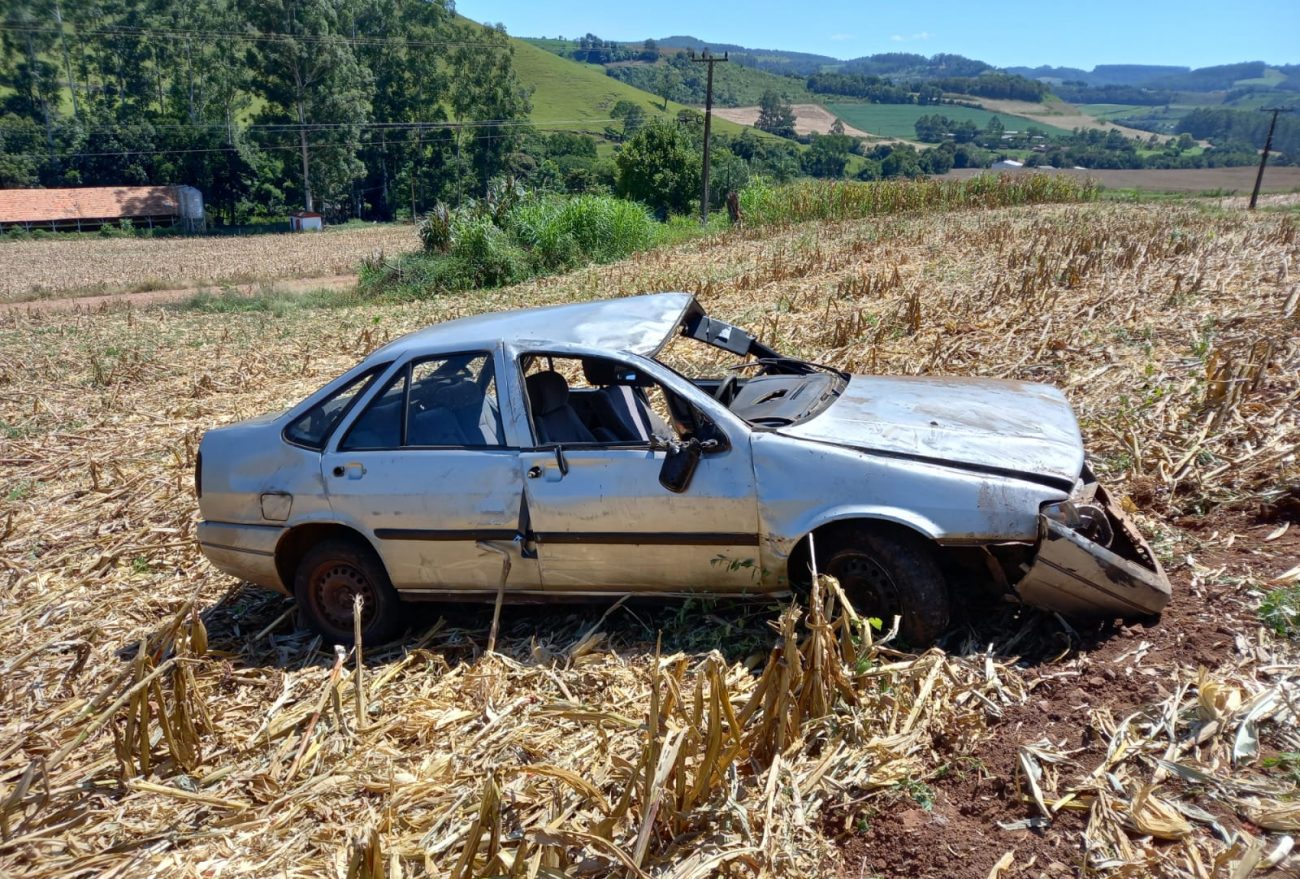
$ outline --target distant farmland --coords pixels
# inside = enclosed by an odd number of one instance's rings
[[[993,113],[986,110],[953,105],[924,106],[916,105],[871,104],[850,102],[826,104],[827,108],[848,124],[878,136],[915,140],[915,121],[922,116],[938,114],[956,121],[971,120],[983,130],[991,118],[997,116],[1008,130],[1022,130],[1032,126],[1042,129],[1049,133],[1069,133],[1065,130],[1038,120],[1013,115]]]

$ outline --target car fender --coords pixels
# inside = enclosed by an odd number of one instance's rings
[[[327,506],[307,512],[301,516],[296,516],[286,523],[280,541],[283,542],[285,536],[298,529],[305,526],[320,525],[339,526],[355,532],[368,542],[378,554],[381,549],[380,543],[371,531],[353,517],[345,513],[339,515]]]
[[[907,527],[932,540],[939,540],[943,535],[943,528],[937,523],[913,510],[894,506],[866,504],[862,505],[842,505],[818,511],[806,520],[796,526],[798,533],[796,541],[824,526],[839,521],[859,519],[877,520]]]

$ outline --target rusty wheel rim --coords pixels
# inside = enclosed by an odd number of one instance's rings
[[[377,605],[375,589],[366,576],[354,566],[345,562],[332,562],[321,566],[315,571],[310,583],[310,593],[312,602],[322,619],[339,633],[351,635],[353,631],[353,604],[355,596],[361,595],[363,603],[361,623],[363,630],[373,621]]]
[[[892,617],[901,614],[901,604],[896,584],[885,569],[869,556],[856,554],[838,560],[830,573],[837,577],[849,598],[856,602],[862,602],[865,606],[856,609],[868,611],[881,618],[886,626],[890,625]]]

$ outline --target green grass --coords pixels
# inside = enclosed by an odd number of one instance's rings
[[[1287,79],[1286,74],[1279,70],[1274,68],[1266,68],[1262,76],[1258,77],[1238,80],[1234,82],[1234,87],[1239,87],[1259,86],[1273,88]]]
[[[1149,110],[1150,108],[1137,105],[1109,103],[1097,103],[1093,104],[1082,104],[1076,105],[1079,111],[1087,115],[1106,120],[1121,118],[1136,111]]]
[[[521,83],[533,89],[531,120],[539,129],[547,132],[564,131],[601,135],[607,125],[621,131],[621,121],[610,119],[610,111],[619,100],[628,100],[641,106],[649,117],[675,118],[679,110],[686,109],[685,105],[669,102],[666,112],[659,98],[606,75],[602,66],[581,63],[560,57],[526,41],[514,39],[514,66]],[[714,117],[714,131],[739,135],[745,127]]]
[[[1007,114],[995,113],[986,110],[950,105],[929,106],[877,104],[838,102],[824,105],[846,123],[869,133],[886,137],[915,140],[915,121],[922,116],[938,114],[957,121],[971,120],[982,129],[996,115],[1007,129],[1021,131],[1033,126],[1051,134],[1064,134],[1070,132],[1039,120]]]
[[[1279,636],[1293,638],[1300,638],[1300,586],[1274,588],[1266,594],[1260,604],[1259,613],[1262,622]]]

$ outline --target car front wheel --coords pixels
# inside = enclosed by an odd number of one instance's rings
[[[299,564],[295,578],[295,596],[308,624],[330,643],[350,645],[354,642],[354,598],[359,595],[362,600],[361,636],[364,644],[379,644],[390,640],[398,634],[402,619],[400,599],[391,584],[382,563],[369,546],[346,540],[326,540],[310,549]]]
[[[835,577],[858,612],[865,616],[879,618],[887,631],[895,615],[901,617],[899,635],[911,645],[932,644],[949,626],[950,600],[948,587],[932,548],[921,538],[901,533],[882,534],[864,530],[846,538],[835,547],[824,564],[823,571]]]

